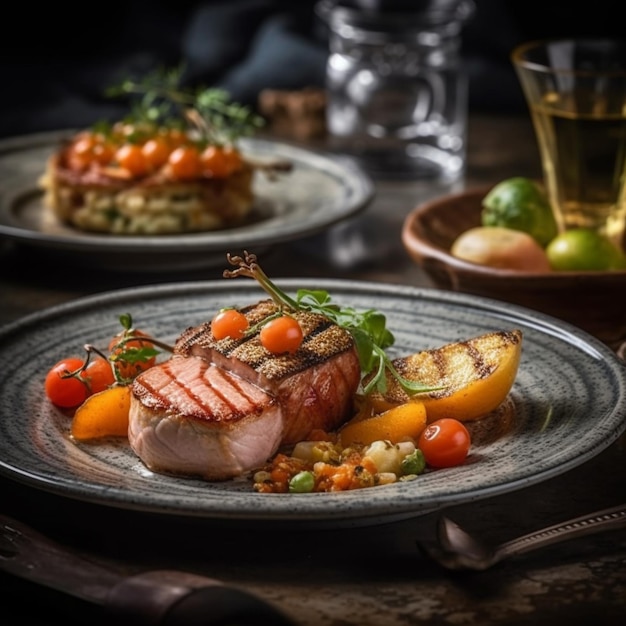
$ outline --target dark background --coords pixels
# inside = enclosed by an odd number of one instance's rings
[[[50,2],[44,3],[20,2],[11,4],[10,18],[5,14],[0,49],[1,92],[0,99],[0,137],[16,136],[27,133],[86,126],[98,120],[124,114],[124,105],[103,96],[104,90],[128,75],[139,76],[153,69],[186,64],[189,83],[226,88],[235,101],[255,106],[261,88],[296,90],[306,86],[323,86],[327,46],[323,25],[315,17],[313,0],[224,0],[202,1],[178,0],[109,0],[101,3]],[[509,59],[512,48],[525,40],[542,37],[624,35],[617,0],[596,0],[592,3],[551,2],[544,0],[476,0],[476,13],[463,32],[463,56],[470,79],[470,110],[486,112],[525,111],[525,105]]]

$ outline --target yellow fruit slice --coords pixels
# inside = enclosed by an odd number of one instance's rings
[[[130,386],[115,386],[90,396],[86,400],[76,411],[71,424],[71,435],[73,439],[80,441],[95,439],[111,436],[127,436],[129,420],[130,398]]]
[[[496,409],[508,395],[513,385],[518,371],[522,348],[522,332],[518,330],[491,332],[465,341],[452,343],[394,360],[393,363],[399,374],[405,378],[432,386],[442,386],[442,390],[410,397],[394,378],[389,375],[387,390],[384,394],[374,392],[369,399],[375,411],[381,412],[414,399],[424,404],[429,422],[445,417],[466,421],[479,418]]]
[[[339,432],[341,443],[344,447],[359,443],[365,445],[381,440],[387,440],[394,444],[410,438],[416,441],[427,423],[427,413],[423,403],[417,400],[396,406],[380,414],[362,419],[357,418],[347,423]]]

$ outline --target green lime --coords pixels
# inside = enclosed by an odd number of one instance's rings
[[[558,229],[553,213],[543,187],[531,179],[519,177],[504,180],[493,187],[483,199],[482,204],[481,221],[483,226],[499,226],[523,231],[531,235],[543,248],[556,236]]]
[[[574,228],[566,231],[556,236],[546,247],[546,254],[553,270],[595,270],[600,271],[626,269],[626,255],[607,238],[593,230],[585,228]]]

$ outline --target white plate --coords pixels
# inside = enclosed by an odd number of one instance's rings
[[[131,312],[136,326],[170,342],[186,327],[208,320],[222,306],[252,303],[265,295],[253,280],[243,279],[168,285],[120,291],[87,298],[37,313],[0,330],[0,362],[4,363],[0,387],[0,472],[19,481],[64,496],[127,509],[250,522],[266,521],[324,525],[364,525],[419,515],[445,506],[481,499],[530,486],[586,462],[612,443],[626,428],[626,368],[606,346],[585,333],[552,318],[510,305],[462,294],[382,284],[326,280],[276,281],[293,295],[298,287],[327,289],[338,302],[362,309],[376,308],[385,314],[396,339],[393,357],[498,330],[522,329],[524,335],[521,365],[510,396],[515,408],[514,420],[505,426],[488,421],[478,426],[470,456],[463,466],[430,472],[413,481],[341,493],[291,494],[257,494],[246,480],[213,483],[154,474],[144,467],[125,441],[105,445],[73,444],[68,437],[69,420],[47,403],[42,382],[49,367],[60,358],[81,352],[81,346],[88,342],[106,346],[109,338],[119,330],[118,315]]]
[[[250,222],[238,227],[202,233],[158,236],[120,236],[83,232],[62,224],[45,210],[37,183],[45,168],[46,159],[72,131],[66,131],[14,138],[0,142],[0,234],[25,244],[50,248],[67,253],[80,253],[82,262],[111,269],[146,271],[159,271],[208,266],[223,262],[227,251],[233,249],[254,249],[258,253],[274,244],[316,234],[364,209],[373,196],[373,186],[369,177],[352,161],[346,158],[313,152],[286,144],[258,139],[241,140],[242,149],[247,155],[259,159],[285,159],[293,164],[293,170],[272,182],[258,172],[254,183],[255,203]]]

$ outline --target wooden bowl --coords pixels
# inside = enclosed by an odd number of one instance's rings
[[[402,231],[402,241],[409,255],[429,276],[438,288],[474,294],[517,304],[555,317],[570,323],[590,333],[615,349],[626,339],[626,306],[623,302],[623,296],[626,292],[626,271],[597,272],[585,271],[532,273],[488,267],[464,261],[452,256],[449,251],[456,237],[469,228],[480,225],[481,201],[491,187],[470,190],[438,198],[417,206],[405,219]]]

